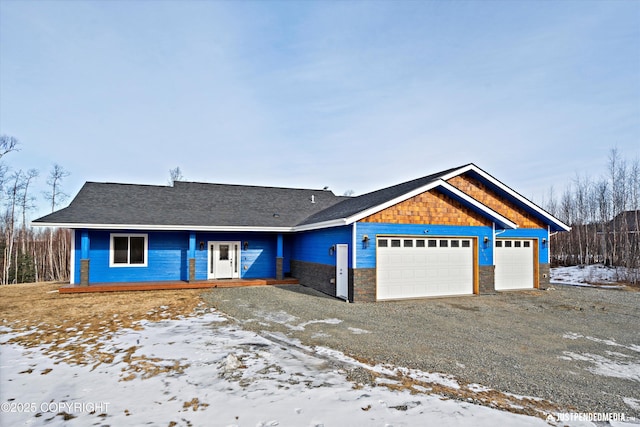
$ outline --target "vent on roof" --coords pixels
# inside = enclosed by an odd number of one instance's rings
[[[315,195],[312,195],[310,201],[311,199],[311,203],[315,203]]]

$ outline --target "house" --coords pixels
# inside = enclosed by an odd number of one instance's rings
[[[616,233],[624,233],[629,235],[640,234],[640,210],[628,210],[630,211],[625,211],[617,215],[605,225],[604,230]]]
[[[549,238],[552,233],[570,230],[568,226],[474,164],[468,164],[355,197],[342,197],[325,190],[178,182],[171,186],[158,186],[87,182],[68,207],[33,221],[33,225],[64,227],[72,229],[71,284],[115,282],[201,281],[215,279],[239,279],[292,276],[305,285],[337,297],[354,302],[486,293],[504,290],[545,287],[549,281]]]

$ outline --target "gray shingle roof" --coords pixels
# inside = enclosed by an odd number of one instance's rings
[[[525,199],[472,164],[468,164],[402,183],[356,197],[340,197],[329,191],[321,190],[184,182],[175,182],[173,186],[159,186],[87,182],[73,200],[68,207],[33,221],[34,225],[53,225],[77,227],[115,226],[185,228],[232,228],[236,227],[259,228],[280,228],[287,229],[349,218],[357,214],[396,199],[454,173],[472,169],[487,176],[499,192],[530,211],[552,226],[552,231],[568,230],[569,227]]]
[[[293,227],[308,217],[344,199],[332,191],[186,182],[175,182],[174,187],[143,185],[86,182],[68,207],[38,219],[33,223],[68,224],[93,224],[173,226],[270,227]]]
[[[439,179],[443,176],[461,168],[457,167],[443,171],[372,192],[356,197],[346,199],[306,218],[300,225],[310,224],[343,218],[347,218],[358,213],[380,205],[386,202],[397,198],[414,190],[422,187]]]

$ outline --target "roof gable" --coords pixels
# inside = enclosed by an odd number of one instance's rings
[[[451,182],[452,178],[467,175],[477,180],[493,190],[498,197],[507,201],[512,205],[524,211],[531,217],[537,220],[539,225],[548,226],[553,232],[558,231],[568,231],[572,228],[561,221],[528,199],[506,185],[474,164],[469,164],[452,173],[443,175],[443,179]],[[501,210],[503,214],[508,215]]]
[[[475,211],[436,188],[429,191],[421,193],[395,205],[361,219],[361,222],[395,223],[410,224],[430,224],[476,226],[491,226],[493,222],[485,216]]]

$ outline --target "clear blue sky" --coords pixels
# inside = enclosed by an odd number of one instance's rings
[[[257,1],[0,1],[0,133],[18,137],[23,149],[4,158],[13,169],[39,168],[41,190],[54,161],[72,173],[63,188],[73,196],[86,180],[160,184],[168,182],[168,169],[179,166],[187,180],[245,184],[321,188],[327,185],[338,194],[350,189],[359,194],[472,161],[529,198],[540,201],[552,185],[560,189],[577,174],[603,175],[609,149],[616,146],[628,160],[640,155],[640,1]]]

